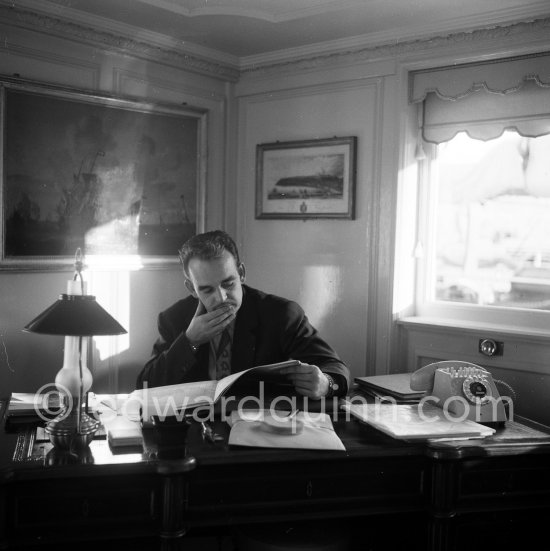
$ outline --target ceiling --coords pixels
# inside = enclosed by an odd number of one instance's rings
[[[356,46],[388,43],[464,31],[496,25],[503,25],[550,16],[550,1],[542,0],[9,0],[9,5],[35,9],[54,17],[133,37],[147,38],[156,37],[193,52],[235,63],[251,58],[293,52],[313,52],[328,46],[335,47]]]

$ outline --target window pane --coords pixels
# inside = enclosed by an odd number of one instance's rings
[[[435,264],[434,268],[435,298],[442,301],[465,302],[496,306],[550,310],[550,136],[526,138],[507,130],[501,137],[485,142],[472,139],[462,132],[450,141],[439,145],[436,152],[438,172],[435,183],[436,193]]]

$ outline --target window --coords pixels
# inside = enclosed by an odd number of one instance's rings
[[[434,236],[431,242],[426,295],[430,300],[543,310],[550,310],[550,136],[530,138],[511,130],[489,141],[473,140],[464,131],[436,147],[429,193],[433,209],[430,233]]]
[[[410,102],[419,106],[420,132],[416,155],[419,169],[418,185],[417,236],[415,248],[416,276],[415,312],[421,316],[432,316],[522,326],[547,330],[550,312],[550,53],[546,53],[519,58],[420,71],[411,74]],[[401,241],[406,242],[406,229],[400,228]]]

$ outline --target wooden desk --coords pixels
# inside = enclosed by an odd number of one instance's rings
[[[508,428],[487,440],[432,444],[399,442],[355,421],[337,420],[335,426],[346,447],[346,452],[331,452],[234,448],[227,447],[228,426],[219,422],[216,428],[226,439],[216,445],[202,439],[198,424],[189,427],[187,452],[197,460],[192,469],[181,459],[158,459],[157,434],[147,432],[145,448],[134,453],[112,454],[105,439],[94,439],[89,452],[72,463],[54,453],[48,443],[32,442],[33,430],[0,434],[0,548],[57,548],[63,543],[91,542],[95,548],[138,549],[176,549],[206,534],[229,534],[236,525],[316,519],[347,519],[355,549],[486,549],[495,536],[504,550],[509,543],[526,535],[528,541],[550,510],[550,437],[530,436]],[[536,427],[549,435],[549,429]]]

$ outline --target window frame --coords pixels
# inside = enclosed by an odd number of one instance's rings
[[[417,212],[417,235],[415,251],[415,316],[436,319],[451,319],[459,321],[486,324],[497,327],[512,327],[535,333],[543,332],[550,335],[550,311],[545,311],[514,307],[495,306],[436,300],[434,296],[430,296],[430,286],[433,292],[433,284],[435,273],[435,236],[437,197],[437,182],[438,170],[436,154],[437,146],[434,144],[424,143],[424,158],[417,160],[418,193]]]

